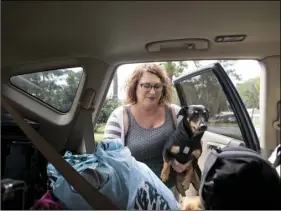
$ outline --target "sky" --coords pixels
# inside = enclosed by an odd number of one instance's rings
[[[257,60],[237,60],[237,61],[234,67],[237,73],[241,76],[242,81],[241,79],[240,83],[247,80],[260,76],[261,68]],[[129,76],[139,64],[139,63],[135,64],[126,64],[121,66],[117,69],[119,90],[118,91],[119,99],[123,100],[125,96],[125,84]],[[188,70],[184,70],[183,74],[189,72],[187,71],[192,71],[196,70],[196,68],[193,62],[194,61],[187,61],[188,66]],[[206,61],[202,61],[203,65],[207,65],[216,62],[216,60],[204,60]],[[112,95],[112,84],[111,86],[108,95]],[[235,81],[231,81],[235,84],[238,83]]]

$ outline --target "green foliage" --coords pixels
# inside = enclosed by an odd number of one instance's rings
[[[218,81],[216,76],[212,72],[208,72],[192,78],[184,83],[183,84],[187,101],[188,104],[201,104],[207,106],[210,111],[210,116],[214,116],[219,113],[223,111],[227,111],[232,108],[230,108],[228,101],[223,91],[219,82]],[[234,60],[218,60],[217,62],[221,64],[221,65],[229,76],[231,78],[237,80],[241,80],[241,76],[237,74],[234,67],[237,61]],[[198,61],[194,61],[195,66],[198,68],[202,67],[204,61],[200,61],[196,60]]]
[[[217,60],[218,64],[219,62],[220,64],[224,69],[229,76],[230,78],[235,79],[239,81],[241,80],[241,76],[238,74],[236,72],[234,67],[236,63],[236,60]],[[198,67],[198,68],[203,66],[202,61],[198,60],[195,60],[194,62],[196,67]]]
[[[106,124],[104,123],[99,123],[101,124],[96,124],[95,129],[94,127],[94,132],[99,134],[103,134],[105,129]]]
[[[72,104],[83,73],[83,71],[73,71],[70,69],[61,69],[57,70],[42,72],[33,73],[20,76],[16,76],[22,81],[27,81],[24,83],[13,83],[17,86],[32,95],[46,103],[63,112],[67,112],[71,107]],[[29,86],[25,85],[29,82]]]
[[[183,89],[184,91],[185,99],[187,100],[187,104],[189,105],[196,104],[201,104],[207,106],[210,111],[210,116],[214,116],[222,111],[224,111],[228,110],[228,102],[224,93],[215,75],[211,72],[207,72],[200,75],[192,77],[192,78],[185,80],[182,84]]]
[[[163,64],[164,68],[169,76],[171,83],[174,76],[177,77],[181,74],[182,74],[185,68],[188,68],[188,65],[184,62],[180,61],[182,62],[166,62]],[[178,105],[180,105],[180,102],[175,88],[173,85],[172,90],[172,103]]]
[[[171,81],[172,81],[173,76],[177,76],[176,77],[180,75],[184,70],[184,69],[188,67],[188,65],[184,62],[180,61],[182,62],[166,62],[164,63],[164,67]]]
[[[237,89],[244,103],[247,108],[259,108],[260,94],[260,77],[258,77],[256,78],[250,79],[246,81],[243,83],[237,84]]]
[[[118,98],[118,97],[114,96],[116,97],[111,98],[107,98],[104,103],[99,116],[98,121],[97,119],[97,124],[106,123],[110,115],[114,110],[115,109],[119,106],[121,105],[121,103]]]
[[[182,84],[184,90],[189,90],[185,92],[188,105],[189,104],[202,104],[208,106],[212,114],[216,114],[222,111],[229,109],[228,102],[222,89],[216,77],[212,74],[202,74],[201,76],[192,78],[192,80],[189,80]],[[164,67],[172,81],[173,76],[178,76],[183,73],[184,69],[188,69],[188,65],[184,62],[165,62]],[[239,81],[242,78],[236,72],[234,67],[237,61],[233,60],[219,60],[216,62],[219,62],[225,70],[228,75],[232,78]],[[172,98],[172,103],[179,105],[180,103],[175,89],[173,87]],[[197,68],[203,67],[203,61],[197,60],[193,62]]]
[[[218,61],[225,70],[227,74],[228,74],[230,78],[233,78],[239,81],[241,80],[241,76],[240,75],[236,73],[236,71],[234,67],[236,63],[236,61],[234,60],[218,60]]]

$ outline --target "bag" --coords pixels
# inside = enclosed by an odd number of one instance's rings
[[[281,196],[280,193],[281,187],[279,177],[271,163],[264,159],[256,152],[250,149],[242,147],[228,147],[211,151],[206,160],[205,166],[203,171],[200,189],[199,191],[201,199],[202,207],[204,209],[230,209],[234,210],[245,209],[281,209],[280,200]]]
[[[146,165],[135,160],[128,148],[123,146],[120,140],[109,139],[96,144],[96,150],[94,154],[73,155],[71,152],[66,152],[64,158],[80,173],[89,181],[95,185],[98,190],[109,198],[115,204],[121,209],[152,210],[178,210],[179,206],[173,194],[160,180]],[[92,209],[87,203],[67,182],[50,163],[48,166],[48,173],[52,181],[51,185],[54,195],[70,209]]]

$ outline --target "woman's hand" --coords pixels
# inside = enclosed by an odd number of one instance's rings
[[[178,162],[174,159],[173,159],[171,163],[172,167],[177,173],[181,173],[185,170],[186,170],[189,164],[187,162],[186,164],[182,164]]]

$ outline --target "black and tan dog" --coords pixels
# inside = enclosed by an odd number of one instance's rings
[[[169,177],[172,158],[182,164],[187,164],[187,168],[183,173],[177,174],[176,179],[176,187],[179,193],[183,196],[185,196],[185,192],[189,187],[190,183],[192,183],[195,189],[198,191],[201,178],[201,172],[200,168],[198,164],[198,160],[202,153],[202,148],[201,139],[204,133],[207,129],[207,124],[209,117],[209,110],[202,105],[192,105],[181,108],[178,115],[182,115],[183,119],[179,122],[178,126],[173,134],[169,137],[164,146],[163,153],[163,158],[164,162],[161,174],[161,178],[163,182],[167,181]]]

